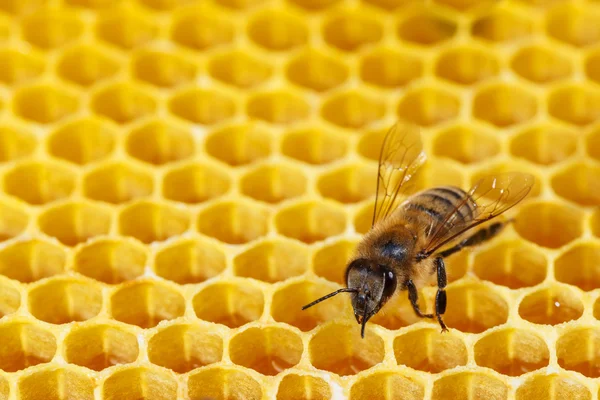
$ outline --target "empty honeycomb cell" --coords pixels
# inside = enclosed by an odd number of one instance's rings
[[[47,150],[52,156],[69,161],[76,164],[83,165],[97,161],[107,157],[112,153],[116,146],[116,137],[117,133],[115,127],[108,122],[95,118],[85,118],[69,122],[62,126],[51,132],[47,144]]]
[[[13,109],[15,114],[26,120],[42,124],[48,124],[57,122],[71,114],[75,113],[79,107],[79,100],[71,93],[50,85],[44,84],[39,84],[34,86],[24,87],[15,92],[13,99]]]
[[[513,56],[510,62],[511,68],[518,74],[526,79],[538,84],[543,84],[552,82],[569,77],[572,74],[573,68],[569,59],[565,57],[555,48],[548,48],[547,46],[535,45],[521,47]]]
[[[84,23],[76,13],[72,13],[64,10],[54,9],[47,9],[37,13],[26,16],[21,23],[22,33],[24,39],[35,46],[42,49],[47,50],[58,48],[76,39],[81,36],[84,30]]]
[[[157,106],[156,100],[147,92],[134,84],[128,83],[116,83],[105,87],[92,95],[91,104],[91,109],[100,116],[106,117],[115,122],[120,124],[124,124],[132,122],[137,119],[153,114],[156,110]]]
[[[365,338],[361,340],[361,326],[355,323],[349,324],[330,324],[319,329],[311,338],[309,344],[309,355],[311,364],[318,369],[332,372],[341,376],[354,375],[383,361],[385,353],[383,340],[371,330],[368,324],[365,330]]]
[[[583,206],[591,206],[600,205],[600,167],[590,162],[579,162],[565,167],[552,177],[551,184],[554,191],[560,196],[566,199]]]
[[[0,318],[4,317],[17,311],[21,304],[21,295],[17,286],[10,280],[0,275]]]
[[[310,244],[334,236],[342,234],[346,228],[346,217],[344,211],[339,207],[327,202],[312,202],[303,202],[283,208],[275,217],[275,224],[278,232],[285,236],[305,242]]]
[[[586,291],[593,290],[600,287],[600,244],[595,242],[588,242],[584,243],[580,243],[576,245],[560,255],[555,261],[554,267],[556,280],[565,283],[576,286]]]
[[[472,112],[474,117],[492,124],[500,128],[509,127],[513,125],[525,122],[535,117],[538,111],[537,99],[527,90],[511,85],[503,83],[498,83],[483,88],[476,93],[473,101]]]
[[[354,164],[331,170],[326,172],[318,178],[317,185],[317,189],[323,197],[330,198],[342,203],[356,203],[372,197],[376,191],[376,182],[377,172],[375,167],[364,165]]]
[[[350,72],[348,67],[343,60],[339,59],[317,50],[308,50],[301,53],[290,61],[285,70],[286,76],[289,81],[301,87],[310,89],[317,92],[323,92],[332,89],[341,85],[349,78]]]
[[[232,200],[215,204],[205,209],[198,215],[197,226],[199,232],[216,239],[229,244],[241,244],[249,242],[267,234],[270,210],[260,205],[244,201],[232,202]]]
[[[550,287],[534,291],[524,297],[519,305],[518,311],[520,316],[527,321],[538,324],[555,325],[578,319],[583,314],[584,305],[576,292],[566,285],[555,285]]]
[[[360,207],[354,217],[353,223],[355,231],[360,234],[366,234],[372,227],[374,208],[375,203],[374,200],[365,205]]]
[[[85,374],[72,369],[71,368],[49,368],[26,375],[22,375],[18,382],[18,398],[21,400],[33,400],[42,398],[46,400],[62,400],[66,399],[79,400],[94,400],[94,392],[95,384],[93,378]]]
[[[0,242],[20,235],[26,228],[29,222],[29,217],[27,213],[21,209],[15,207],[6,201],[2,201],[0,204]]]
[[[412,378],[406,377],[396,372],[374,372],[376,373],[364,376],[357,381],[350,389],[350,400],[391,400],[395,399],[414,400],[420,400],[424,399],[424,389],[421,383],[416,381]]]
[[[487,15],[473,21],[471,28],[471,36],[490,42],[495,43],[511,42],[526,38],[532,34],[534,29],[532,21],[522,15],[518,15],[512,10],[506,8],[504,9],[498,9],[494,10]]]
[[[457,33],[457,25],[452,21],[444,18],[440,15],[433,13],[431,9],[423,9],[409,16],[401,21],[398,26],[398,35],[402,40],[424,46],[432,46],[452,38]]]
[[[8,85],[20,84],[31,80],[37,77],[43,73],[45,69],[45,60],[41,58],[37,57],[32,54],[19,51],[15,49],[4,49],[0,51],[0,63],[4,66],[0,72],[0,81]]]
[[[242,89],[249,89],[255,87],[268,80],[273,75],[273,67],[268,63],[243,50],[233,50],[214,56],[209,60],[208,69],[209,74],[214,78],[220,81]]]
[[[64,79],[82,86],[90,86],[94,84],[107,79],[117,74],[120,68],[119,60],[101,49],[96,45],[92,46],[78,46],[70,49],[63,53],[60,58],[56,67],[58,75]]]
[[[576,380],[568,376],[561,375],[554,373],[550,374],[543,373],[534,375],[521,384],[516,391],[515,400],[540,400],[553,398],[558,399],[587,400],[592,400],[592,395],[588,388]]]
[[[0,274],[12,279],[27,283],[33,282],[48,277],[60,274],[64,271],[67,256],[64,249],[56,245],[46,241],[38,239],[29,239],[29,240],[13,243],[0,250]]]
[[[2,125],[0,128],[0,163],[24,158],[30,155],[34,152],[37,145],[36,137],[30,132],[19,127],[15,127],[7,125]]]
[[[163,320],[170,320],[182,316],[185,310],[185,302],[183,296],[179,292],[169,285],[164,284],[160,282],[146,281],[138,281],[125,284],[112,294],[110,305],[111,313],[113,318],[124,323],[136,325],[143,328],[151,328],[155,326]]]
[[[0,335],[3,339],[0,345],[0,370],[7,372],[15,372],[38,364],[51,362],[57,350],[56,337],[50,332],[38,327],[32,323],[20,321],[11,321],[0,325]]]
[[[215,158],[232,166],[239,166],[251,163],[261,159],[267,158],[273,152],[273,140],[269,132],[252,124],[235,124],[214,131],[206,138],[205,145],[207,153]]]
[[[513,155],[541,165],[549,165],[558,163],[570,157],[576,152],[578,136],[577,132],[566,128],[548,124],[543,124],[527,128],[515,136],[510,143],[510,150]],[[555,145],[560,142],[560,146]]]
[[[591,7],[581,7],[577,5],[568,3],[559,5],[550,10],[546,16],[546,30],[549,35],[562,42],[578,47],[583,47],[593,45],[600,42],[600,29],[597,27],[600,22],[600,14]]]
[[[98,281],[110,284],[115,284],[134,279],[142,275],[148,258],[146,248],[138,242],[132,239],[116,239],[104,238],[86,244],[77,250],[74,256],[73,263],[73,268],[76,272]]]
[[[155,334],[149,339],[148,346],[148,356],[150,361],[155,364],[169,369],[179,373],[185,373],[200,367],[215,363],[221,361],[223,350],[223,340],[218,334],[211,331],[211,329],[195,324],[175,324],[162,329]]]
[[[496,331],[483,337],[476,342],[474,348],[474,354],[476,363],[480,366],[490,368],[504,375],[513,376],[519,376],[528,372],[540,369],[549,365],[549,350],[543,339],[536,334],[528,331],[509,328],[502,330]]]
[[[449,120],[456,118],[460,111],[461,106],[459,98],[455,96],[453,92],[442,89],[432,86],[420,86],[407,91],[401,99],[397,108],[397,115],[403,120],[427,127],[436,125]]]
[[[321,127],[315,127],[288,131],[283,138],[281,144],[281,152],[288,157],[313,165],[320,165],[329,163],[344,157],[348,150],[348,145],[343,136]]]
[[[473,47],[463,46],[461,47],[452,47],[441,53],[435,64],[435,74],[440,77],[454,83],[462,85],[471,85],[499,75],[500,65],[494,53],[479,47]]]
[[[549,94],[547,107],[550,115],[556,118],[571,124],[579,126],[584,126],[596,122],[600,116],[600,91],[587,85],[569,85],[558,88]]]
[[[62,243],[68,246],[74,246],[96,236],[105,235],[110,231],[112,218],[110,209],[95,203],[70,201],[62,204],[53,206],[47,209],[39,215],[37,223],[41,231],[47,235],[56,238]]]
[[[298,364],[303,352],[303,344],[300,336],[288,329],[277,326],[268,326],[263,328],[253,327],[239,333],[231,338],[229,344],[229,355],[233,363],[249,368],[253,369],[264,375],[275,375]]]
[[[597,328],[579,328],[573,329],[560,336],[557,342],[556,347],[558,362],[562,368],[578,372],[588,377],[595,378],[600,377],[600,333]]]
[[[308,39],[308,30],[304,21],[297,15],[283,9],[270,9],[259,12],[248,18],[247,34],[252,41],[268,50],[275,51],[287,51],[298,47],[304,44]]]
[[[195,146],[193,137],[190,131],[172,123],[159,120],[153,120],[131,130],[128,135],[125,142],[125,146],[127,153],[133,157],[150,164],[157,165],[162,165],[170,162],[182,160],[189,158],[193,155]]]
[[[487,373],[464,371],[466,372],[459,372],[441,377],[434,382],[431,400],[443,400],[447,399],[460,400],[476,399],[499,400],[507,400],[509,388],[503,381]]]
[[[288,374],[284,377],[279,384],[277,392],[276,400],[294,400],[298,399],[311,400],[327,400],[331,398],[331,390],[328,383],[321,378],[309,375]]]
[[[414,369],[432,373],[436,373],[459,366],[466,365],[468,357],[466,347],[462,339],[452,334],[448,334],[440,333],[439,328],[426,328],[424,329],[414,330],[396,337],[393,347],[396,360],[399,365],[405,365]]]
[[[176,378],[170,373],[161,369],[142,366],[138,366],[116,371],[105,380],[102,389],[102,399],[107,400],[137,399],[154,400],[167,400],[177,398],[178,390],[178,384]]]
[[[201,51],[227,44],[233,41],[235,34],[235,28],[232,20],[225,14],[217,12],[211,12],[198,7],[191,9],[185,9],[181,12],[173,15],[172,29],[170,34],[173,41],[188,48]]]
[[[190,226],[190,218],[189,211],[184,208],[164,203],[158,203],[147,201],[140,201],[131,204],[122,210],[119,216],[119,230],[121,234],[133,237],[146,244],[158,241],[163,241],[175,236],[179,235],[188,230]]]
[[[240,189],[243,194],[257,200],[269,203],[276,203],[303,195],[306,191],[307,185],[307,178],[302,170],[282,163],[277,165],[273,164],[267,165],[262,165],[254,168],[241,177],[240,184]]]
[[[216,276],[223,272],[226,267],[226,258],[222,248],[205,239],[187,239],[172,243],[158,251],[155,257],[153,267],[157,275],[180,284],[195,283],[199,283]],[[178,268],[172,268],[175,264]]]
[[[497,155],[500,151],[500,144],[498,138],[494,135],[481,128],[462,124],[460,125],[454,125],[443,130],[436,136],[433,145],[433,153],[438,156],[450,158],[464,164],[475,163],[488,160]]]
[[[186,121],[196,124],[209,125],[215,124],[231,118],[236,114],[237,105],[234,99],[228,94],[219,90],[198,88],[192,88],[174,94],[168,102],[168,107],[170,112]]]
[[[67,362],[78,365],[83,366],[96,371],[100,371],[111,366],[132,363],[138,358],[139,353],[137,336],[119,325],[99,324],[87,325],[82,325],[72,329],[64,340],[64,352]]]
[[[496,326],[503,324],[507,321],[509,310],[509,306],[504,298],[489,286],[479,283],[465,283],[461,284],[450,285],[447,290],[447,309],[443,319],[449,327],[456,329],[462,332],[479,333]]]
[[[250,118],[254,118],[275,124],[290,124],[308,118],[311,111],[310,105],[302,95],[284,90],[276,90],[256,94],[248,99],[246,107],[246,112]]]
[[[196,77],[197,71],[197,67],[194,62],[172,51],[148,49],[137,52],[132,55],[132,72],[134,77],[141,81],[163,88],[173,88],[192,81]]]
[[[259,400],[263,398],[263,392],[259,383],[247,373],[240,370],[227,367],[216,367],[199,370],[190,374],[187,385],[189,397],[193,399],[205,399],[250,400]]]
[[[324,23],[322,30],[323,38],[329,45],[341,50],[349,52],[356,51],[366,46],[379,42],[383,36],[383,28],[381,24],[377,19],[365,12],[361,12],[357,11],[348,11],[336,14]]]
[[[360,129],[382,118],[386,112],[386,106],[380,97],[376,97],[372,95],[352,90],[337,93],[324,100],[321,110],[321,116],[327,121],[344,128],[353,129]]]
[[[113,45],[125,50],[130,50],[136,47],[144,45],[154,39],[158,33],[158,28],[152,19],[144,17],[143,14],[127,8],[121,8],[119,9],[110,11],[98,16],[98,21],[96,27],[96,35],[102,40]]]
[[[336,289],[335,285],[319,283],[313,283],[305,281],[296,281],[280,288],[274,293],[271,308],[271,314],[274,320],[278,322],[282,322],[296,327],[303,331],[309,331],[321,323],[331,320],[341,315],[344,308],[349,299],[346,295],[337,296],[321,304],[317,307],[312,307],[302,311],[302,307],[316,299],[326,295],[332,292]]]
[[[3,185],[4,187],[4,192],[28,203],[34,205],[39,205],[48,203],[65,198],[71,195],[75,188],[76,182],[76,176],[75,171],[58,162],[45,162],[35,162],[19,163],[5,173]]]
[[[582,219],[582,214],[579,209],[550,202],[537,202],[522,205],[519,210],[514,225],[513,225],[520,236],[529,241],[544,247],[551,248],[558,248],[568,243],[581,236],[583,232]]]
[[[534,245],[518,240],[506,240],[476,253],[473,262],[473,270],[478,277],[485,280],[514,289],[533,286],[537,285],[545,280],[548,266],[548,261],[543,253]]]
[[[308,249],[304,246],[292,241],[278,239],[261,242],[236,256],[233,261],[234,265],[234,273],[239,276],[251,278],[271,283],[282,281],[298,275],[302,275],[308,269],[309,261]]]
[[[344,284],[345,272],[348,262],[354,253],[357,245],[357,241],[352,241],[344,239],[326,245],[320,248],[314,253],[313,260],[313,269],[316,275],[324,278],[332,282],[340,284]]]
[[[85,196],[91,199],[114,204],[124,203],[137,198],[147,197],[152,194],[153,188],[153,177],[151,173],[144,168],[134,166],[128,163],[118,162],[113,162],[100,165],[87,172],[83,180],[83,192]]]
[[[194,311],[197,317],[203,320],[228,326],[230,328],[236,328],[248,323],[259,319],[263,313],[264,305],[264,297],[262,291],[252,284],[248,284],[248,280],[238,280],[240,281],[222,282],[212,284],[205,287],[195,295],[192,301]]]
[[[192,204],[199,203],[221,196],[230,190],[231,186],[231,181],[227,170],[211,164],[189,163],[169,170],[163,177],[162,190],[164,197],[171,200]]]

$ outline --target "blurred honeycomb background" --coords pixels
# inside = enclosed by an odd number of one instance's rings
[[[0,400],[203,399],[251,400],[506,399],[599,399],[600,361],[600,124],[600,3],[596,1],[366,0],[0,0]],[[416,318],[404,294],[395,298],[370,324],[362,341],[347,297],[338,296],[303,313],[299,307],[341,286],[346,260],[371,221],[377,157],[384,132],[400,117],[421,126],[429,161],[417,185],[455,184],[465,188],[479,177],[492,171],[519,170],[533,173],[538,180],[528,200],[515,210],[516,222],[492,242],[449,258],[448,334],[440,334],[438,325]],[[423,307],[432,308],[433,287],[421,291]]]

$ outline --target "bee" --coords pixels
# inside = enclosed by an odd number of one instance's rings
[[[448,331],[443,319],[447,303],[446,289],[447,279],[444,259],[466,247],[471,247],[486,241],[497,235],[511,220],[494,221],[481,226],[514,206],[526,197],[534,184],[533,175],[517,172],[501,173],[484,177],[466,191],[454,186],[440,186],[407,195],[410,180],[426,161],[418,127],[410,124],[396,123],[386,134],[380,151],[376,191],[372,225],[359,244],[345,271],[346,287],[324,296],[303,307],[304,310],[345,291],[351,294],[351,302],[356,320],[360,326],[363,339],[367,321],[381,309],[396,291],[408,291],[408,297],[414,311],[420,318],[436,318],[442,331]],[[419,309],[417,288],[437,283],[434,314],[425,314]]]

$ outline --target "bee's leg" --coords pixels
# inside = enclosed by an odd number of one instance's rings
[[[424,314],[422,313],[418,304],[418,293],[416,288],[412,280],[407,280],[406,285],[408,289],[409,299],[414,310],[417,315],[422,318],[433,318],[433,314]]]
[[[435,310],[436,316],[441,327],[443,332],[448,330],[445,324],[442,319],[442,315],[445,313],[446,309],[447,300],[445,288],[447,284],[447,280],[445,266],[442,256],[435,259],[435,263],[437,272],[437,277],[438,289],[436,294],[435,303]]]
[[[456,245],[441,252],[437,254],[444,258],[445,258],[459,251],[463,248],[477,245],[490,239],[497,235],[510,221],[503,221],[492,224],[485,228],[479,230]]]

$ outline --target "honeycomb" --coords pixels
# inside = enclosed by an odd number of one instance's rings
[[[227,399],[474,400],[600,399],[600,352],[600,3],[596,1],[524,0],[204,0],[2,0],[0,12],[0,400]],[[489,243],[449,257],[447,333],[414,315],[405,293],[395,297],[368,325],[362,340],[347,297],[341,295],[303,312],[303,305],[342,286],[345,263],[371,221],[378,153],[385,131],[399,118],[420,125],[429,160],[417,182],[419,188],[449,183],[466,188],[485,173],[509,170],[527,171],[537,178],[530,196],[513,211],[517,221]],[[435,287],[420,291],[421,307],[431,310]]]

